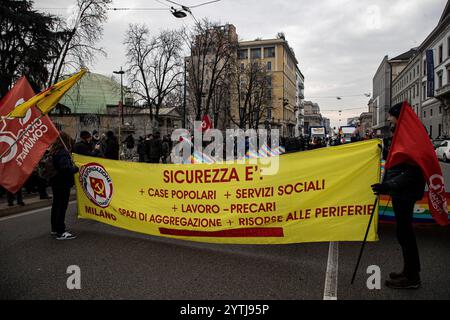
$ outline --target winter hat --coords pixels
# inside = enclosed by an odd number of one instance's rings
[[[81,131],[80,133],[80,137],[83,139],[87,139],[91,137],[91,133],[87,131]]]
[[[398,119],[401,111],[402,105],[403,107],[403,102],[396,104],[389,109],[388,113]]]

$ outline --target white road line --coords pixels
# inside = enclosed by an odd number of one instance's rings
[[[26,216],[37,213],[38,212],[46,210],[51,209],[51,206],[47,206],[49,207],[46,207],[30,211],[18,214],[1,218],[0,217],[0,222],[12,219]],[[72,200],[74,201],[69,202],[69,205],[76,203],[76,200]]]
[[[338,273],[338,242],[330,242],[329,247],[328,259],[327,266],[325,282],[324,293],[323,300],[337,300],[337,295]]]

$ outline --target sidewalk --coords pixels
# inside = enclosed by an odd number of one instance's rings
[[[39,194],[28,194],[25,192],[23,192],[23,200],[26,206],[17,205],[16,200],[13,206],[8,206],[6,195],[0,198],[0,217],[12,215],[29,211],[46,207],[51,207],[52,203],[52,199],[40,199]],[[75,200],[76,198],[76,191],[73,187],[71,191],[70,201]],[[52,196],[50,189],[49,195]]]

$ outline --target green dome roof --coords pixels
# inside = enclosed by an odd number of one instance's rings
[[[102,114],[106,113],[106,105],[117,105],[121,98],[120,89],[120,83],[118,83],[111,78],[103,75],[89,72],[84,75],[63,97],[60,102],[63,105],[70,108],[72,113]]]

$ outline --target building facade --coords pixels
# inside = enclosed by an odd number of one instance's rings
[[[436,27],[420,46],[421,54],[421,84],[422,86],[420,99],[421,103],[420,113],[421,119],[431,139],[444,136],[449,138],[450,134],[449,126],[450,90],[450,2],[448,2],[441,17]],[[434,80],[431,90],[433,94],[429,95],[427,88],[428,76],[427,63],[431,64]],[[427,51],[431,50],[433,61],[427,61]]]
[[[310,127],[317,126],[323,126],[323,118],[320,112],[320,108],[318,104],[310,101],[304,101],[304,129],[305,135],[309,135],[310,133],[309,131]]]
[[[450,2],[447,2],[438,24],[418,48],[414,48],[407,52],[399,56],[388,61],[391,68],[391,105],[404,101],[408,101],[412,108],[424,125],[431,139],[439,137],[449,137],[450,95]],[[375,100],[373,104],[377,109],[379,101]],[[374,98],[375,96],[375,77],[374,79]],[[433,74],[428,74],[430,69]]]
[[[260,120],[260,126],[263,128],[268,125],[273,129],[280,129],[280,136],[293,137],[296,133],[296,128],[298,125],[298,113],[296,113],[299,103],[299,96],[303,97],[304,80],[297,66],[298,62],[293,51],[289,46],[287,41],[283,38],[275,39],[244,41],[239,42],[238,59],[241,70],[245,70],[247,66],[257,60],[265,67],[271,79],[270,81],[271,99],[270,104]],[[237,106],[236,99],[232,99],[231,108],[232,114],[237,115],[239,112],[239,107]],[[303,86],[300,91],[298,85]]]
[[[297,66],[296,75],[296,87],[297,91],[296,96],[296,118],[297,124],[295,128],[295,135],[296,137],[301,136],[305,134],[304,129],[304,77],[299,68]]]

